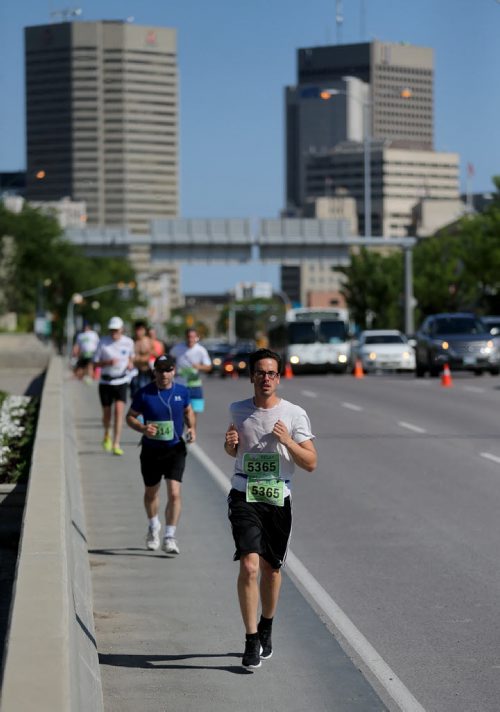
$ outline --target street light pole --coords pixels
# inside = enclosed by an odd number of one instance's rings
[[[372,218],[371,195],[371,135],[370,124],[371,118],[370,105],[369,101],[363,100],[363,107],[364,133],[364,234],[366,239],[372,237]]]

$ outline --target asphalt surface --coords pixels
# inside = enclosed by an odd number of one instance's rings
[[[444,712],[498,712],[500,691],[499,674],[500,667],[498,605],[500,590],[498,543],[500,539],[500,429],[498,415],[500,378],[453,374],[453,388],[442,388],[439,379],[417,379],[405,376],[370,376],[358,381],[351,376],[302,376],[283,382],[283,396],[307,408],[317,440],[319,467],[314,475],[300,474],[294,484],[295,517],[292,550],[381,655],[424,708]],[[211,417],[200,436],[209,455],[222,460],[205,436],[214,437],[226,401],[243,396],[243,383],[225,382],[224,388],[208,388]]]
[[[183,488],[184,507],[177,536],[182,553],[177,557],[145,550],[144,541],[148,522],[143,509],[137,433],[125,428],[122,444],[126,455],[117,458],[101,450],[100,412],[96,386],[68,381],[68,395],[75,403],[75,416],[93,583],[96,632],[102,676],[106,712],[150,712],[231,711],[302,712],[307,709],[317,712],[370,712],[388,709],[287,575],[284,579],[279,609],[274,628],[274,656],[253,673],[240,667],[244,636],[236,595],[237,564],[232,561],[233,548],[223,491],[192,454],[188,460]],[[246,395],[247,383],[216,381],[206,384],[210,410],[199,419],[200,445],[216,449],[223,466],[229,473],[232,462],[222,451],[226,409],[233,394]]]

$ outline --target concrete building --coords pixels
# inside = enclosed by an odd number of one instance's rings
[[[301,214],[309,196],[306,174],[308,164],[319,154],[324,154],[343,142],[356,142],[360,144],[368,137],[373,141],[382,140],[394,148],[433,151],[433,118],[433,50],[429,48],[375,41],[367,43],[298,49],[297,58],[297,86],[286,88],[286,210],[289,215]],[[360,229],[364,230],[363,204],[357,196]],[[363,186],[363,176],[359,176],[359,194]],[[344,184],[335,183],[330,187],[334,189]]]
[[[176,33],[174,29],[136,25],[120,21],[82,22],[78,21],[25,28],[27,148],[27,196],[29,200],[52,201],[68,196],[87,205],[88,224],[93,226],[124,227],[137,234],[148,233],[150,219],[178,215],[178,107]]]
[[[30,207],[39,209],[45,214],[54,216],[63,229],[75,227],[81,227],[87,223],[86,205],[84,201],[73,201],[67,197],[59,200],[49,201],[29,201]],[[26,201],[22,196],[6,196],[4,199],[4,204],[9,211],[20,214]]]
[[[373,142],[371,153],[372,223],[373,235],[401,237],[411,234],[414,223],[413,208],[423,199],[430,201],[440,201],[443,223],[447,222],[450,213],[455,214],[459,203],[459,154],[430,151],[396,148],[389,142]],[[359,214],[364,198],[364,149],[359,143],[341,143],[330,150],[309,156],[305,164],[305,183],[308,202],[316,197],[325,196],[325,185],[343,189],[356,200]]]
[[[334,306],[345,307],[345,299],[341,292],[344,281],[344,275],[335,268],[342,266],[347,266],[350,260],[348,248],[338,248],[339,255],[334,259],[306,259],[297,264],[284,264],[281,268],[281,282],[283,291],[287,294],[292,303],[299,303],[305,306]],[[356,201],[344,190],[338,189],[335,195],[315,198],[309,200],[304,209],[305,216],[309,218],[347,220],[350,226],[351,234],[356,235],[358,230],[356,207]]]

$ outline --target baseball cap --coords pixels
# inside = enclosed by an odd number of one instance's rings
[[[168,355],[161,355],[155,360],[154,365],[154,369],[160,371],[171,371],[175,366],[175,360],[172,356]]]
[[[110,319],[110,320],[108,324],[108,329],[113,330],[117,329],[115,330],[122,329],[124,325],[123,321],[120,317],[116,316],[115,316]]]

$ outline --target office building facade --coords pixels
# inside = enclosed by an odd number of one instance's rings
[[[329,152],[342,143],[356,142],[361,145],[368,138],[370,144],[383,142],[393,148],[428,152],[434,150],[433,51],[429,48],[375,41],[368,43],[299,49],[297,57],[297,86],[286,88],[286,211],[290,214],[302,214],[305,204],[316,195],[310,193],[307,178],[308,167],[317,157]],[[359,228],[364,229],[363,202],[358,199],[363,190],[364,175],[360,175],[358,189],[354,194],[358,203]],[[347,187],[344,180],[329,185],[330,190]]]
[[[77,21],[25,28],[27,148],[27,198],[34,200],[57,200],[67,196],[76,201],[86,201],[88,226],[122,227],[138,234],[148,234],[150,219],[178,215],[178,85],[175,29],[139,26],[121,21],[81,22]]]

